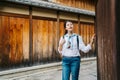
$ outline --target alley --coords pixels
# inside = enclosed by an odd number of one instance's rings
[[[37,72],[32,74],[28,74],[27,76],[27,74],[23,76],[14,77],[8,78],[10,79],[5,79],[6,80],[61,80],[61,72],[62,68],[61,67],[57,67],[49,70],[45,70],[40,72]],[[95,60],[93,61],[86,61],[81,63],[81,70],[80,71],[79,80],[97,80],[97,74],[96,61]],[[5,80],[3,79],[1,79],[0,80]]]

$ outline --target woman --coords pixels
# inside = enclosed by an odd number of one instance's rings
[[[79,75],[80,63],[80,58],[81,60],[79,50],[84,51],[82,52],[87,53],[90,49],[91,51],[91,48],[94,38],[95,35],[92,36],[94,37],[92,37],[90,42],[86,47],[85,44],[84,44],[82,39],[81,36],[78,35],[74,33],[73,32],[73,23],[70,21],[66,21],[64,24],[65,31],[65,35],[60,38],[58,50],[62,57],[62,80],[70,80],[70,74],[72,74],[72,80],[78,80]]]

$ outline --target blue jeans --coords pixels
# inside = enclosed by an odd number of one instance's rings
[[[78,80],[79,75],[80,63],[80,57],[79,56],[77,57],[63,57],[62,60],[62,80],[70,80],[70,73],[72,76],[72,80]]]

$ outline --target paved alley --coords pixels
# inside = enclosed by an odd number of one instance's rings
[[[1,80],[61,80],[61,72],[62,68],[61,67],[57,67],[55,68],[50,70],[40,71],[42,72],[37,72],[32,74],[28,74],[27,76],[27,74],[23,76],[13,77],[12,77],[8,79],[0,79]],[[93,61],[86,61],[81,63],[81,67],[80,71],[79,80],[97,80],[97,74],[96,61],[95,60]]]

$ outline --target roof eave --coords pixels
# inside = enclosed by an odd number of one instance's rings
[[[4,1],[11,2],[22,4],[34,6],[46,8],[58,10],[65,11],[69,12],[82,14],[86,15],[95,16],[95,13],[96,12],[87,10],[76,8],[71,7],[62,5],[49,2],[43,1],[27,0],[6,0]]]

